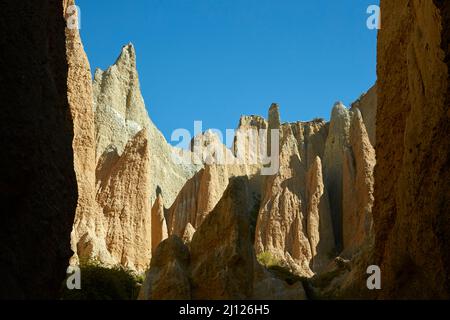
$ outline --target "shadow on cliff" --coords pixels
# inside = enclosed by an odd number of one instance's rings
[[[67,95],[68,65],[66,58],[65,25],[63,14],[63,2],[59,0],[33,1],[8,1],[2,1],[0,12],[1,27],[0,31],[0,96],[2,103],[0,123],[0,142],[2,153],[0,160],[0,272],[2,279],[0,290],[0,299],[53,299],[58,297],[61,282],[64,278],[68,260],[72,253],[70,249],[70,237],[77,201],[77,185],[75,177],[72,146],[73,126]]]

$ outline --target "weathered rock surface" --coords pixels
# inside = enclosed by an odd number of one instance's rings
[[[352,112],[349,140],[350,147],[344,152],[343,181],[343,248],[346,255],[351,255],[351,253],[361,247],[364,241],[368,240],[372,234],[372,208],[374,199],[373,194],[374,183],[373,172],[376,161],[375,156],[375,151],[369,140],[361,114],[356,107]]]
[[[379,298],[450,298],[450,153],[450,114],[449,110],[450,102],[449,81],[450,1],[408,1],[404,0],[394,1],[381,0],[382,28],[379,34],[377,72],[378,76],[377,150],[377,166],[375,170],[375,200],[373,212],[376,241],[375,258],[383,273],[383,287]]]
[[[95,184],[96,163],[95,152],[95,133],[93,101],[92,81],[90,65],[83,47],[78,28],[66,28],[66,49],[69,68],[68,79],[68,99],[74,124],[74,130],[73,149],[75,169],[78,187],[78,201],[75,219],[72,234],[72,249],[75,253],[75,263],[77,260],[77,242],[88,230],[92,231],[95,230],[94,218],[98,213],[98,206],[96,205],[95,196],[96,191]],[[72,19],[76,17],[78,11],[66,9],[66,15]],[[64,0],[65,9],[74,4],[74,0]]]
[[[159,193],[151,211],[151,226],[152,248],[152,253],[154,253],[158,245],[164,240],[168,237],[168,233],[167,226],[165,219],[165,213],[163,200],[161,195]]]
[[[268,120],[267,144],[267,154],[270,155],[272,154],[272,131],[275,130],[281,130],[281,120],[280,116],[279,105],[275,103],[273,103],[269,109]]]
[[[84,93],[84,105],[73,111],[81,125],[77,130],[80,139],[74,141],[75,158],[80,160],[78,173],[80,189],[80,205],[75,222],[72,243],[80,259],[95,259],[106,265],[118,264],[139,272],[145,271],[149,261],[151,251],[168,235],[164,219],[164,206],[171,203],[183,185],[199,166],[187,166],[173,162],[173,155],[176,151],[169,145],[148,116],[140,90],[138,75],[136,69],[136,55],[132,44],[124,47],[116,63],[105,71],[97,70],[93,85],[93,97],[89,97],[90,92]],[[95,144],[91,143],[91,126],[95,117]],[[94,103],[95,115],[87,111],[92,99]],[[83,139],[87,140],[86,144],[76,144]],[[95,201],[91,205],[91,198],[96,195]],[[151,224],[151,213],[156,224]],[[152,213],[151,204],[156,204]],[[96,169],[91,168],[96,163]]]
[[[201,165],[205,164],[208,165],[212,165],[216,164],[220,165],[233,164],[235,163],[235,158],[231,150],[229,149],[223,144],[221,139],[218,134],[210,130],[198,135],[192,139],[191,144],[192,159],[195,164]]]
[[[324,182],[330,198],[330,207],[336,244],[338,251],[342,251],[342,210],[343,188],[342,170],[344,162],[344,150],[348,149],[349,143],[350,113],[348,109],[341,103],[337,103],[333,108],[329,128],[329,133],[326,142],[323,161],[323,170]]]
[[[252,176],[257,174],[260,166],[256,165],[234,164],[216,164],[220,157],[222,156],[232,163],[236,162],[236,159],[231,151],[223,145],[216,135],[211,132],[206,132],[205,134],[195,137],[192,142],[192,156],[208,163],[186,183],[178,195],[173,204],[167,211],[167,217],[169,232],[170,236],[174,234],[182,237],[186,226],[189,222],[194,229],[198,229],[207,216],[214,208],[218,203],[227,187],[230,178],[240,176]],[[259,193],[258,179],[254,179],[257,182],[252,184],[253,189],[255,196]],[[196,147],[201,147],[197,151]]]
[[[190,257],[189,250],[177,236],[171,236],[159,245],[152,259],[150,268],[145,281],[140,291],[139,300],[186,300],[191,299],[191,289],[189,277],[189,265]]]
[[[252,205],[250,184],[248,178],[244,177],[230,179],[230,183],[221,200],[195,233],[190,246],[190,263],[188,249],[177,236],[172,236],[158,247],[140,295],[141,299],[190,299],[274,299],[278,298],[293,299],[305,299],[305,293],[300,282],[290,285],[272,276],[257,264],[253,246],[250,226]],[[170,245],[174,248],[166,250]]]
[[[258,254],[268,252],[283,264],[287,265],[296,273],[307,276],[322,270],[333,257],[344,249],[343,234],[345,228],[346,236],[346,247],[351,248],[346,253],[351,256],[371,235],[371,211],[373,200],[373,167],[375,163],[375,155],[360,112],[355,106],[350,110],[338,102],[333,109],[330,123],[320,120],[309,122],[286,123],[281,125],[280,150],[280,170],[277,174],[266,178],[261,207],[258,218],[255,247]],[[368,123],[372,128],[376,107],[371,99],[363,97],[357,104],[366,110]],[[279,119],[278,108],[272,107],[272,116]],[[271,123],[280,123],[276,119]],[[375,108],[375,112],[370,109]]]
[[[185,244],[189,245],[191,242],[194,235],[196,231],[194,227],[189,223],[188,223],[185,228],[182,239]]]
[[[354,110],[356,107],[360,111],[363,119],[370,142],[374,147],[376,143],[376,126],[377,104],[377,86],[375,85],[368,91],[360,97],[357,101],[353,103],[350,110]]]
[[[324,269],[329,262],[331,257],[335,254],[335,243],[330,212],[330,208],[328,194],[324,187],[323,181],[321,160],[319,155],[311,166],[307,174],[307,222],[307,234],[310,242],[312,257],[312,265],[311,269],[317,273]]]
[[[333,252],[334,240],[332,227],[326,225],[331,218],[327,203],[328,199],[323,188],[321,166],[316,163],[317,169],[308,177],[309,166],[313,165],[318,157],[323,156],[326,136],[326,122],[319,122],[285,124],[281,127],[280,156],[280,169],[277,175],[267,177],[256,229],[255,246],[257,254],[267,252],[299,274],[310,277],[313,273],[313,256],[319,255],[317,267],[324,265],[323,257]],[[315,251],[322,235],[324,237],[325,253],[321,248],[313,253],[312,245]],[[320,231],[327,234],[320,235]],[[319,212],[319,208],[324,212]]]
[[[138,74],[136,68],[136,56],[134,47],[130,44],[124,47],[116,63],[105,71],[97,69],[93,80],[96,134],[96,156],[98,160],[110,145],[116,146],[119,155],[121,155],[127,142],[143,128],[147,129],[151,161],[149,162],[151,175],[150,188],[156,190],[158,186],[162,191],[165,207],[170,206],[185,183],[200,167],[187,164],[178,164],[173,161],[173,154],[177,152],[167,143],[164,137],[149,118],[140,89]],[[155,199],[155,194],[149,199],[153,203]]]
[[[173,205],[167,210],[167,217],[169,232],[170,235],[175,235],[182,236],[186,226],[189,222],[196,230],[219,201],[228,185],[229,175],[228,170],[228,166],[219,166],[214,165],[206,166],[196,174],[188,181],[180,192]]]
[[[260,265],[258,263],[255,267],[255,271],[253,292],[252,299],[259,300],[306,300],[307,298],[302,282],[298,281],[290,284],[283,279],[278,278],[278,277],[272,274]]]
[[[252,116],[242,116],[235,134],[235,137],[232,149],[234,155],[237,159],[238,163],[248,165],[246,166],[256,165],[260,165],[264,162],[263,156],[266,155],[267,141],[267,132],[263,131],[268,129],[268,123],[263,117],[254,115]]]
[[[150,260],[152,247],[151,205],[149,199],[154,193],[150,183],[151,175],[149,168],[150,155],[148,135],[144,128],[127,144],[123,153],[114,165],[106,178],[100,183],[97,195],[97,201],[102,209],[104,219],[101,234],[105,243],[113,264],[119,264],[132,270],[145,271]],[[86,253],[82,256],[91,256],[96,253]],[[93,249],[97,247],[96,242]]]
[[[306,204],[304,200],[306,195],[304,180],[306,173],[300,164],[300,159],[295,138],[291,135],[284,136],[284,141],[281,142],[280,159],[280,170],[278,174],[267,178],[265,191],[264,191],[256,229],[255,246],[257,254],[268,252],[278,260],[282,261],[288,264],[292,260],[296,263],[289,266],[292,268],[297,267],[297,272],[309,277],[313,274],[309,264],[312,258],[310,243],[307,237]]]
[[[0,143],[2,152],[0,159],[0,269],[2,280],[0,288],[0,299],[56,299],[67,268],[67,262],[71,255],[70,236],[77,203],[77,187],[72,149],[74,135],[68,95],[78,81],[78,74],[68,69],[73,67],[68,60],[65,30],[64,3],[58,0],[38,1],[2,1],[0,15],[1,26],[0,31],[0,95],[2,107]],[[78,100],[72,94],[71,102]]]
[[[231,179],[229,187],[218,204],[195,233],[190,245],[191,259],[191,269],[192,298],[197,299],[245,299],[252,297],[253,287],[253,279],[255,256],[251,240],[250,227],[251,194],[248,185],[248,179],[244,178]]]
[[[183,188],[171,207],[167,211],[167,217],[169,232],[170,235],[174,234],[182,237],[185,227],[189,223],[196,229],[200,226],[208,215],[214,208],[221,198],[228,185],[229,179],[236,176],[246,176],[245,172],[246,168],[244,166],[230,165],[207,165],[190,179]],[[255,197],[258,193],[258,188],[255,187]]]

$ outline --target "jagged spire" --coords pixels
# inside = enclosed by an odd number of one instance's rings
[[[269,115],[268,119],[269,129],[280,129],[281,123],[280,117],[279,106],[277,103],[272,103],[272,104],[269,110]]]
[[[135,49],[132,43],[130,43],[122,47],[122,50],[120,54],[115,63],[116,66],[123,64],[130,66],[131,65],[135,70],[136,66],[136,54]]]

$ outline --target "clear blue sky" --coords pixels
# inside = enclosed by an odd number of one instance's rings
[[[257,114],[266,116],[270,103],[275,102],[280,103],[282,121],[310,120],[315,117],[329,118],[333,103],[340,100],[349,105],[376,82],[376,31],[366,29],[367,7],[372,4],[379,4],[378,0],[187,0],[134,0],[128,1],[78,0],[82,15],[82,37],[93,71],[97,67],[104,69],[114,62],[123,45],[132,42],[136,47],[142,92],[151,118],[168,139],[175,128],[185,128],[193,132],[193,120],[202,120],[205,128],[236,128],[241,114]]]

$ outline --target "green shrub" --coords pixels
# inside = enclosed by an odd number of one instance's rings
[[[270,252],[264,252],[257,255],[258,262],[262,265],[271,273],[277,278],[286,282],[291,285],[295,283],[300,281],[304,282],[304,278],[297,275],[292,272],[286,264],[274,257]]]
[[[281,262],[277,259],[269,252],[263,252],[257,255],[257,259],[259,263],[267,268],[269,268],[275,266],[281,266]]]
[[[142,280],[142,276],[135,275],[134,273],[121,267],[107,268],[94,261],[89,261],[80,264],[81,278],[81,290],[69,290],[66,285],[66,281],[64,281],[62,291],[62,300],[135,300],[137,298]]]

